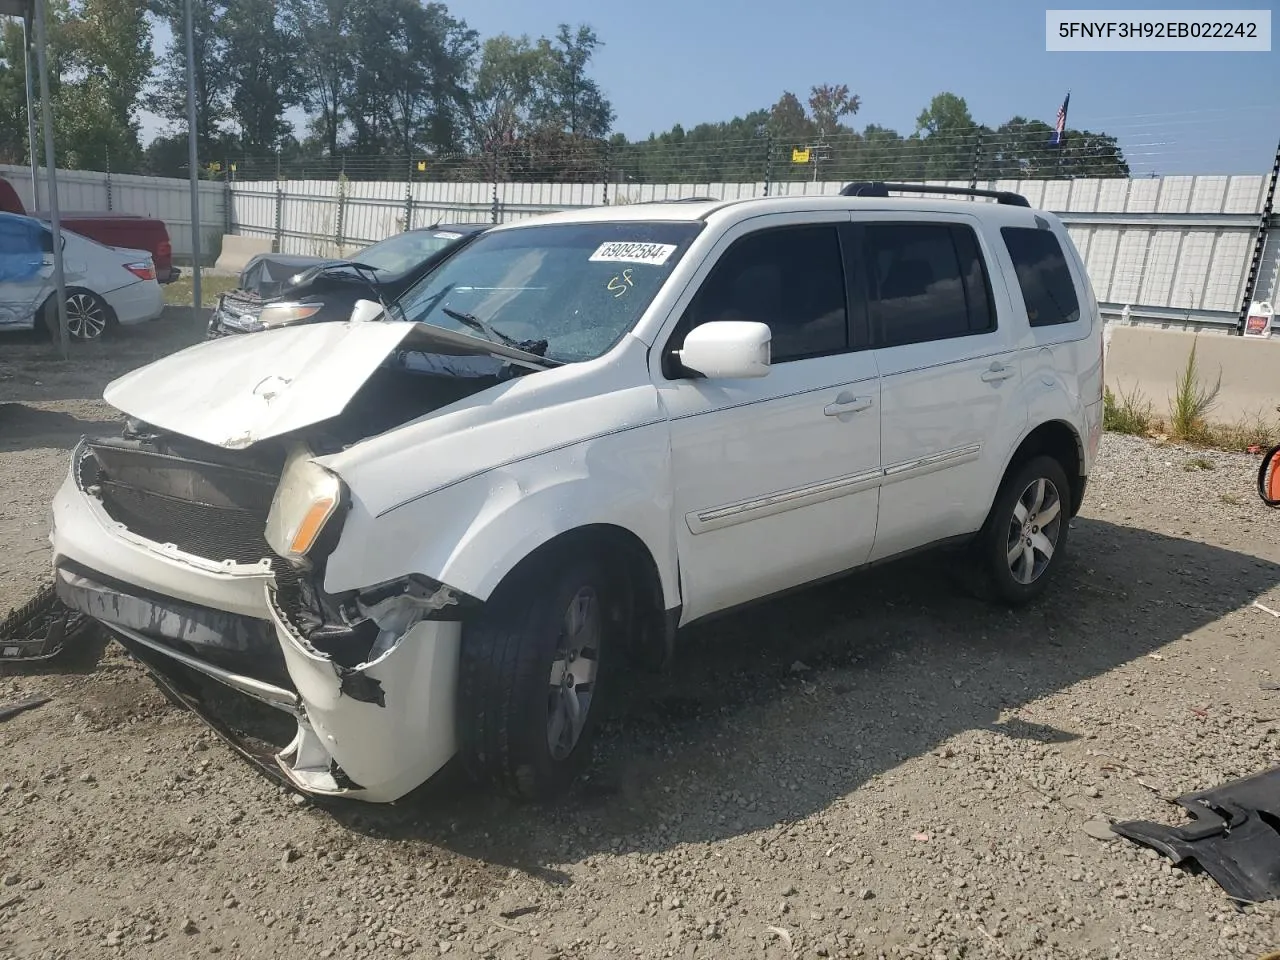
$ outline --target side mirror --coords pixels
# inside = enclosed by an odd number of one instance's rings
[[[714,379],[762,378],[768,374],[771,360],[771,330],[765,323],[741,321],[714,321],[697,326],[687,334],[682,349],[674,352],[682,367],[691,374]]]
[[[356,300],[349,319],[351,323],[373,321],[384,312],[380,303],[364,299]]]

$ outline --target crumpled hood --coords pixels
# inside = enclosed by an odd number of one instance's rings
[[[326,323],[264,331],[249,337],[231,337],[202,342],[131,372],[109,383],[103,399],[122,412],[159,428],[228,449],[239,449],[337,416],[392,352],[401,349],[437,357],[485,357],[538,369],[553,365],[540,357],[429,324],[384,321]],[[436,362],[425,367],[437,375],[448,375],[448,365]]]
[[[293,287],[288,282],[290,278],[313,267],[341,264],[350,261],[311,256],[282,254],[259,254],[250,260],[240,275],[239,288],[264,298],[274,297]]]

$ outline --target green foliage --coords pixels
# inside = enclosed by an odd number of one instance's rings
[[[224,152],[227,122],[230,118],[230,80],[228,71],[227,8],[223,0],[191,0],[192,8],[197,149],[201,158],[212,158]],[[166,22],[171,32],[172,40],[159,62],[159,71],[152,84],[152,110],[169,122],[176,132],[186,133],[188,122],[185,24],[182,0],[150,0],[153,13]]]
[[[1201,382],[1197,358],[1197,343],[1193,341],[1192,348],[1175,384],[1175,393],[1170,402],[1170,431],[1173,438],[1180,441],[1205,442],[1211,431],[1205,418],[1216,402],[1221,386],[1221,370],[1212,388]]]
[[[1103,424],[1107,431],[1140,436],[1144,436],[1150,433],[1154,423],[1152,405],[1136,386],[1128,393],[1121,389],[1119,399],[1109,387],[1104,389]]]
[[[1126,176],[1129,171],[1114,137],[1069,129],[1063,147],[1049,146],[1050,126],[1018,116],[993,129],[975,121],[963,97],[947,91],[934,96],[907,134],[873,124],[859,130],[850,125],[863,103],[846,83],[822,83],[731,119],[670,128],[634,142],[612,131],[616,111],[591,73],[602,41],[588,24],[559,24],[552,35],[479,37],[441,1],[397,0],[193,0],[198,153],[202,164],[238,162],[240,178],[347,175],[363,178],[403,177],[408,159],[430,159],[428,176],[459,179],[518,178],[634,184],[653,182],[1012,178],[1046,176]],[[182,0],[51,0],[50,65],[60,162],[64,166],[185,176],[187,111],[186,43]],[[20,30],[11,22],[0,28],[0,162],[26,160],[26,119]],[[144,105],[167,121],[167,129],[143,151],[138,144],[138,114]],[[157,59],[151,51],[151,26],[164,22],[171,39]],[[305,130],[294,131],[286,115],[297,106],[306,112]]]

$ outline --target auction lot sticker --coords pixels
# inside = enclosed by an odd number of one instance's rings
[[[603,244],[589,257],[589,261],[604,262],[624,262],[659,266],[665,263],[676,249],[676,245],[644,242],[608,242]]]

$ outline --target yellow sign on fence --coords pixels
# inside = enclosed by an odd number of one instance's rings
[[[420,172],[425,172],[427,166],[426,161],[421,160],[417,162],[417,170]]]
[[[798,164],[806,164],[810,162],[810,150],[807,148],[803,149],[793,148],[792,155],[792,162]]]

